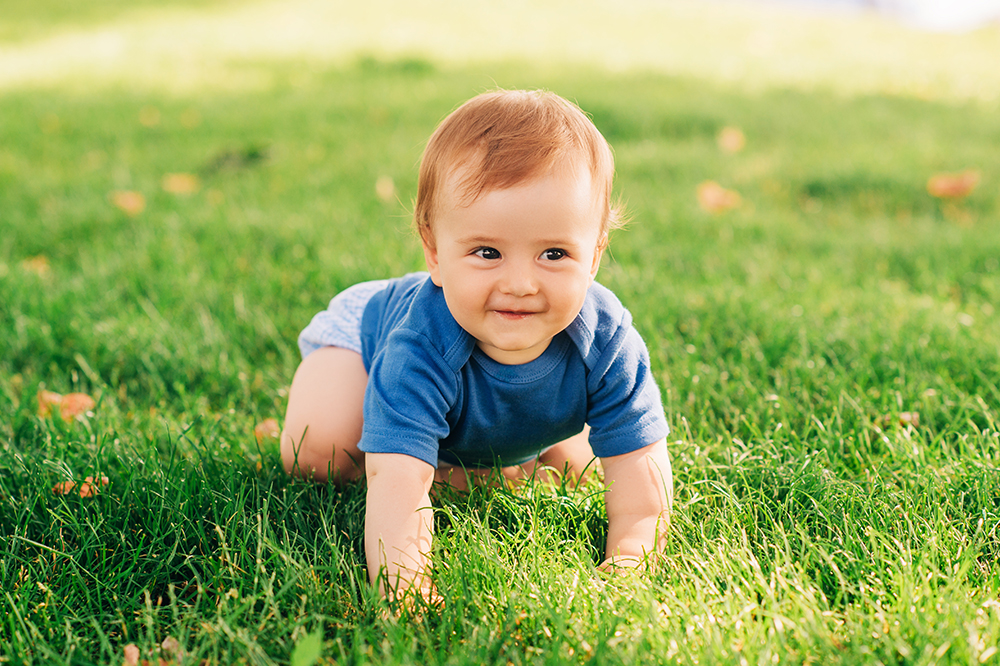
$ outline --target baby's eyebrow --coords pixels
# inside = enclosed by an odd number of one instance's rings
[[[466,237],[459,237],[456,241],[460,244],[470,244],[485,245],[496,244],[503,241],[503,238],[480,236],[470,236]]]
[[[479,235],[460,237],[456,240],[459,244],[468,245],[495,245],[500,244],[514,240],[522,240],[503,237],[491,237]],[[549,247],[571,247],[579,244],[568,239],[548,238],[544,238],[530,241],[534,245]]]

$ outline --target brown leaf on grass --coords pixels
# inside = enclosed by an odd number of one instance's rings
[[[195,109],[188,109],[181,114],[180,119],[181,125],[186,128],[189,129],[195,128],[201,124],[202,120],[200,113]]]
[[[722,128],[717,136],[717,145],[722,151],[733,154],[741,151],[746,146],[746,139],[744,133],[737,127],[728,126]]]
[[[44,134],[53,134],[59,131],[61,124],[59,116],[53,113],[47,113],[39,120],[39,125]]]
[[[96,401],[90,396],[84,393],[72,393],[63,396],[60,405],[60,414],[64,420],[69,420],[78,416],[85,414],[96,406]]]
[[[393,179],[388,176],[382,176],[377,179],[375,186],[375,190],[378,198],[384,202],[391,202],[396,197],[396,190]]]
[[[58,415],[65,420],[70,420],[78,416],[85,414],[96,406],[96,401],[89,395],[82,393],[72,393],[64,396],[55,392],[44,390],[39,390],[37,396],[39,417],[48,418],[54,414],[54,408],[58,407]]]
[[[134,644],[129,644],[124,647],[124,666],[138,666],[140,653],[138,647]]]
[[[33,273],[39,276],[44,276],[48,274],[50,270],[50,264],[48,258],[43,255],[38,255],[33,257],[27,258],[20,263],[23,270]]]
[[[142,125],[148,127],[154,127],[160,124],[161,118],[161,114],[158,108],[151,106],[144,106],[139,113],[139,120]]]
[[[277,439],[280,435],[281,429],[276,419],[272,418],[268,418],[255,426],[254,433],[258,444],[262,444],[265,440],[272,439]]]
[[[195,175],[188,173],[172,173],[164,176],[161,184],[164,191],[177,195],[188,195],[197,192],[200,188],[200,183],[198,179]]]
[[[887,428],[897,424],[903,427],[918,427],[920,424],[920,416],[919,412],[914,411],[912,412],[902,412],[897,415],[885,415],[880,419],[882,428]]]
[[[712,213],[720,213],[740,206],[742,202],[742,198],[737,192],[725,188],[714,181],[706,181],[699,184],[696,191],[698,201],[700,206],[705,210]]]
[[[63,399],[62,395],[51,391],[43,390],[39,390],[37,395],[38,407],[38,416],[45,418],[52,416],[52,408],[60,405]]]
[[[111,191],[110,198],[113,205],[129,216],[135,216],[143,212],[146,206],[146,201],[144,196],[138,192],[129,190]]]
[[[180,644],[178,640],[171,636],[169,636],[163,640],[161,644],[161,649],[168,653],[174,654],[178,652],[180,648]]]
[[[926,187],[930,195],[939,198],[957,199],[967,196],[976,188],[980,180],[980,173],[975,170],[966,170],[958,173],[940,173],[932,176],[928,179]]]
[[[60,495],[67,495],[75,492],[82,498],[92,497],[96,496],[102,487],[109,485],[109,477],[103,476],[98,480],[91,476],[87,476],[84,481],[79,485],[73,481],[69,481],[58,483],[52,489],[53,494]]]
[[[81,485],[79,491],[80,497],[90,497],[95,496],[100,490],[102,488],[109,485],[110,482],[107,476],[101,476],[99,480],[96,479],[92,476],[87,476]]]

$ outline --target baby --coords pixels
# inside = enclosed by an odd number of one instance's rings
[[[609,528],[604,569],[638,566],[663,546],[672,497],[672,476],[665,438],[669,430],[644,343],[632,325],[630,314],[610,291],[594,281],[610,232],[620,218],[611,201],[613,158],[607,142],[580,109],[559,96],[546,92],[496,91],[476,96],[448,116],[432,135],[421,161],[415,217],[429,272],[355,285],[337,295],[299,336],[303,359],[292,382],[281,445],[284,466],[290,473],[342,483],[367,475],[365,549],[371,581],[385,594],[415,586],[426,596],[434,595],[427,570],[433,527],[429,493],[435,480],[465,488],[470,471],[499,468],[508,479],[534,474],[537,464],[571,475],[581,475],[597,455],[603,468]]]

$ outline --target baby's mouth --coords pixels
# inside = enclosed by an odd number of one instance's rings
[[[535,314],[533,311],[511,310],[494,310],[493,312],[497,315],[505,319],[516,320],[523,319]]]

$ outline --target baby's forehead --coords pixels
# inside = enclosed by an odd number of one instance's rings
[[[554,175],[566,176],[573,179],[587,178],[587,183],[597,201],[600,188],[595,187],[593,172],[583,154],[556,161],[542,162],[516,170],[505,170],[498,173],[474,158],[461,160],[442,170],[444,177],[440,180],[439,201],[441,205],[464,207],[469,206],[488,193],[524,186],[547,178]]]

